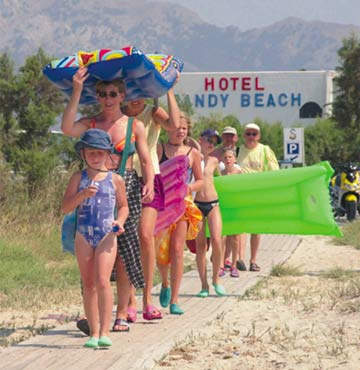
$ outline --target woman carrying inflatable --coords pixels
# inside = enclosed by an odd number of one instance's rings
[[[150,203],[154,196],[154,176],[153,167],[147,144],[144,126],[138,119],[129,119],[120,109],[120,105],[123,101],[125,96],[125,86],[122,80],[114,80],[109,82],[101,81],[96,84],[96,92],[98,100],[101,107],[101,112],[93,117],[84,117],[76,120],[77,112],[84,81],[88,78],[87,68],[81,66],[73,77],[73,92],[63,114],[61,128],[65,135],[73,137],[79,137],[90,128],[97,128],[106,131],[110,136],[115,149],[115,154],[111,155],[107,165],[108,169],[118,170],[121,165],[124,169],[124,177],[129,208],[129,216],[124,226],[125,232],[118,237],[118,247],[119,257],[116,263],[117,277],[121,282],[118,286],[118,296],[128,302],[130,294],[130,283],[137,288],[143,288],[144,282],[140,257],[140,250],[138,232],[138,223],[141,211],[141,203]],[[133,165],[133,154],[137,151],[140,159],[143,182],[142,190],[140,188],[140,183]],[[128,151],[128,156],[122,154]],[[125,144],[128,137],[128,145]]]
[[[130,117],[135,117],[144,123],[147,141],[155,174],[154,183],[154,197],[152,202],[142,204],[142,211],[139,224],[139,231],[141,255],[145,284],[143,291],[143,317],[145,320],[162,319],[161,312],[152,304],[151,295],[151,291],[153,287],[153,282],[155,262],[155,253],[154,230],[158,212],[164,210],[164,191],[157,153],[157,145],[161,129],[162,128],[168,131],[174,131],[180,126],[180,112],[176,100],[173,88],[170,88],[167,94],[168,112],[156,105],[145,104],[145,99],[139,99],[131,101],[122,107],[123,113]],[[127,314],[127,321],[131,322],[135,322],[137,318],[136,300],[134,287],[132,290],[128,308],[126,304]],[[142,179],[142,170],[139,156],[134,155],[134,167],[138,174]],[[118,307],[118,311],[124,311],[124,307]]]

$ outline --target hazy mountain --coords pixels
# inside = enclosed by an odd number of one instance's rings
[[[185,64],[185,71],[291,70],[303,69],[333,69],[337,64],[337,51],[341,45],[342,38],[347,37],[352,31],[360,35],[360,27],[315,21],[308,22],[295,18],[288,18],[267,27],[249,30],[245,32],[234,26],[222,28],[205,22],[195,13],[184,7],[162,2],[149,2],[145,0],[65,0],[61,1],[49,0],[0,0],[0,52],[9,52],[18,64],[22,64],[26,56],[34,54],[40,46],[56,59],[80,50],[89,51],[100,48],[110,48],[115,49],[134,44],[144,52],[159,52],[177,55]]]
[[[301,0],[303,1],[293,0],[254,1],[244,0],[226,0],[222,1],[216,0],[155,0],[173,4],[184,6],[194,11],[200,15],[204,21],[222,27],[230,26],[230,25],[238,27],[243,31],[255,28],[268,26],[283,19],[294,16],[309,21],[319,20],[325,22],[360,25],[360,0]]]

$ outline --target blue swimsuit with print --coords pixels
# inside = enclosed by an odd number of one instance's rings
[[[95,196],[87,198],[79,205],[77,215],[77,230],[86,240],[92,248],[96,248],[106,235],[112,231],[112,224],[114,220],[115,198],[115,189],[112,180],[112,172],[108,172],[107,176],[103,180],[93,183],[99,188],[95,195]],[[82,173],[79,187],[79,191],[86,188],[93,182],[88,176],[85,169]]]

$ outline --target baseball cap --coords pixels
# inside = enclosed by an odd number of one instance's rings
[[[106,131],[98,129],[89,129],[83,133],[79,140],[75,145],[75,150],[80,154],[80,150],[86,147],[89,148],[102,149],[100,150],[113,151],[113,146],[111,142],[111,139],[109,135]]]
[[[253,123],[250,123],[246,125],[245,126],[244,130],[246,131],[248,129],[252,129],[260,132],[260,128],[257,124]]]
[[[209,129],[207,129],[203,131],[202,132],[200,135],[202,137],[216,137],[217,141],[217,144],[219,144],[223,141],[222,140],[217,130]]]
[[[223,129],[222,134],[230,134],[237,135],[237,133],[236,129],[230,126],[227,126]]]

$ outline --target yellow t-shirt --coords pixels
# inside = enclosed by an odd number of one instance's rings
[[[241,146],[238,154],[237,161],[241,168],[244,173],[259,172],[270,170],[278,170],[279,168],[278,162],[274,153],[268,146],[259,143],[255,148],[251,149],[246,148],[244,145]]]
[[[136,116],[136,118],[143,122],[145,127],[147,141],[149,148],[151,159],[154,169],[154,174],[160,174],[159,162],[157,154],[157,144],[161,129],[161,126],[156,124],[153,119],[152,114],[154,106],[147,104],[144,109],[142,113]],[[138,175],[141,176],[141,169],[139,157],[137,153],[135,153],[133,161],[133,165],[135,170],[136,170]]]

